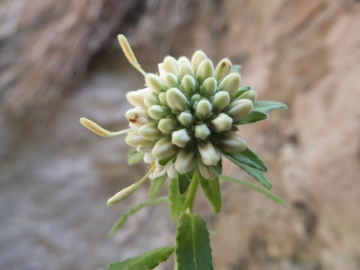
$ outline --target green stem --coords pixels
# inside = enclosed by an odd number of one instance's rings
[[[187,195],[185,201],[185,209],[189,209],[191,211],[189,212],[193,212],[193,207],[198,186],[198,177],[193,177],[191,181]]]

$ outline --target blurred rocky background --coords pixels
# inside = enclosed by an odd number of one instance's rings
[[[197,201],[197,209],[205,216],[209,228],[217,232],[212,241],[215,269],[284,270],[360,270],[360,105],[360,2],[352,0],[304,0],[300,1],[196,0],[70,0],[0,0],[0,269],[51,270],[70,269],[78,270],[104,268],[108,263],[174,243],[175,224],[169,217],[166,204],[151,207],[134,215],[112,240],[107,238],[107,233],[119,216],[138,203],[147,200],[146,186],[115,207],[106,207],[106,199],[145,174],[145,165],[127,166],[127,147],[121,138],[103,139],[85,130],[78,122],[79,117],[89,117],[109,130],[120,130],[128,126],[123,113],[130,107],[125,98],[126,91],[142,88],[145,80],[125,59],[117,43],[116,34],[123,33],[128,37],[142,68],[155,73],[158,63],[167,55],[190,57],[196,49],[202,49],[216,62],[227,55],[233,63],[242,64],[242,85],[250,85],[258,91],[259,99],[283,101],[290,110],[270,113],[270,120],[241,128],[241,132],[252,148],[267,162],[269,169],[268,177],[274,184],[274,192],[288,201],[288,208],[283,208],[254,192],[233,184],[223,183],[223,212],[215,217],[204,197]],[[252,181],[236,167],[226,163],[226,173]],[[157,269],[172,269],[172,263],[167,263]]]

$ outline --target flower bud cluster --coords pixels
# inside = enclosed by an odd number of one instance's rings
[[[151,178],[163,174],[166,169],[169,177],[174,178],[178,175],[193,171],[197,163],[200,172],[206,179],[212,179],[217,175],[213,167],[219,163],[222,152],[231,153],[240,152],[246,149],[247,145],[245,139],[236,134],[237,126],[242,119],[251,113],[256,97],[256,92],[252,90],[244,91],[239,89],[241,77],[239,73],[232,71],[232,65],[229,59],[222,59],[215,68],[211,60],[201,51],[197,51],[190,60],[185,57],[181,57],[177,60],[169,56],[165,57],[164,62],[159,65],[159,75],[153,74],[147,74],[145,78],[147,88],[141,90],[129,92],[126,97],[135,108],[128,110],[126,114],[131,130],[126,139],[126,143],[134,147],[140,152],[146,153],[144,157],[144,162],[154,162],[157,168]],[[160,165],[160,160],[166,158],[170,160],[165,167]]]

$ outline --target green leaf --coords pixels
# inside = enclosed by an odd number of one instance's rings
[[[264,173],[261,172],[243,164],[238,164],[238,166],[250,175],[256,180],[260,182],[264,187],[270,190],[272,187],[272,185],[268,180],[264,174]]]
[[[142,161],[145,154],[143,153],[135,153],[129,157],[128,161],[128,165],[133,165],[138,163]]]
[[[280,102],[270,101],[255,101],[254,104],[253,110],[264,113],[269,112],[274,110],[287,109],[287,106],[284,104]]]
[[[177,179],[171,179],[169,187],[169,204],[171,215],[174,220],[178,220],[177,219],[179,215],[183,210],[184,208],[185,196],[181,196],[178,190],[178,183]]]
[[[232,71],[230,72],[235,73],[233,72],[238,73],[242,67],[241,65],[233,65],[232,67]]]
[[[182,213],[179,219],[177,230],[175,254],[176,254],[176,269],[181,270],[208,270],[213,269],[211,250],[208,230],[207,230],[205,221],[199,215],[195,214],[186,213]]]
[[[136,149],[135,148],[131,148],[133,149],[130,149],[128,153],[128,157],[130,157],[135,154],[138,153]]]
[[[162,166],[164,166],[170,161],[175,158],[175,154],[173,155],[159,160],[159,164]]]
[[[243,86],[239,88],[232,99],[235,100],[239,97],[244,93],[252,89],[251,88],[250,86]]]
[[[212,206],[214,213],[216,214],[221,212],[221,208],[222,204],[220,187],[219,182],[219,178],[217,175],[214,179],[210,180],[204,178],[201,174],[197,168],[196,175],[200,182],[200,184],[207,198]]]
[[[239,166],[239,164],[244,164],[255,169],[265,172],[267,171],[267,167],[266,166],[250,149],[246,148],[244,151],[237,153],[223,153],[223,155],[235,164]]]
[[[254,111],[254,109],[251,113],[239,121],[234,124],[237,125],[241,125],[248,124],[260,121],[268,119],[267,118],[267,114],[263,113],[264,112]]]
[[[218,163],[216,164],[218,165],[212,166],[214,170],[215,170],[217,174],[220,174],[218,175],[222,174],[222,159],[220,159]]]
[[[282,199],[273,194],[269,191],[260,187],[246,182],[241,180],[237,179],[224,175],[220,175],[219,177],[224,180],[238,184],[245,186],[259,192],[272,200],[276,203],[286,206],[287,206],[287,203]]]
[[[150,187],[149,190],[149,198],[152,199],[156,197],[164,183],[168,177],[166,173],[164,175],[156,178],[152,180],[151,181]]]
[[[136,257],[127,259],[121,262],[112,263],[104,270],[140,270],[153,269],[159,265],[162,262],[166,261],[174,251],[175,247],[162,247],[164,248],[159,248]]]
[[[135,207],[131,209],[118,220],[110,231],[108,235],[110,237],[112,237],[115,232],[122,227],[124,223],[128,220],[129,217],[137,212],[143,208],[157,203],[162,202],[168,201],[168,197],[158,197],[160,198],[153,199],[146,202],[142,203]]]
[[[187,174],[179,174],[178,177],[178,186],[179,192],[182,196],[185,193],[188,188],[188,187],[190,184],[190,180],[192,176],[191,177],[189,173]]]

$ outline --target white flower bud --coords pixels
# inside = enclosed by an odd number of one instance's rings
[[[141,125],[149,122],[149,116],[146,110],[140,107],[135,107],[135,108],[128,110],[125,115],[129,122],[137,125]]]
[[[193,106],[196,102],[199,102],[202,98],[203,97],[199,94],[195,94],[191,97],[191,101],[190,101]]]
[[[178,60],[178,62],[179,66],[184,63],[190,65],[191,65],[191,63],[189,59],[187,57],[181,56]]]
[[[145,163],[150,163],[155,162],[155,160],[154,156],[150,153],[145,153],[144,157],[143,159]]]
[[[176,149],[175,147],[168,138],[164,137],[157,142],[153,148],[152,151],[153,156],[157,159],[160,159],[168,157],[176,153]]]
[[[178,177],[178,173],[174,168],[174,166],[170,166],[167,171],[168,177],[172,179],[174,179]]]
[[[211,121],[211,122],[214,126],[216,132],[219,132],[226,131],[230,130],[233,122],[233,120],[231,117],[224,113],[220,113],[216,118]]]
[[[209,141],[205,142],[207,143],[198,144],[197,147],[201,157],[201,160],[204,164],[209,166],[216,165],[219,161],[221,157],[221,155],[220,150],[216,147]]]
[[[171,142],[176,145],[182,148],[184,148],[186,145],[191,139],[191,138],[188,134],[186,130],[187,129],[180,129],[182,130],[175,131],[172,133],[172,137]]]
[[[165,113],[165,109],[159,105],[155,105],[151,106],[148,110],[148,114],[149,114],[151,118],[159,120],[159,119],[163,118],[163,116]]]
[[[253,105],[252,101],[251,100],[243,99],[239,99],[241,100],[236,100],[229,105],[230,110],[226,113],[233,118],[234,122],[237,122],[246,116],[252,111]]]
[[[126,98],[128,99],[129,103],[133,105],[133,106],[140,107],[145,107],[144,100],[144,96],[149,92],[144,92],[145,89],[141,89],[143,90],[133,91],[131,91],[126,94]],[[146,89],[148,89],[147,87]],[[141,91],[143,92],[140,92]]]
[[[228,75],[231,73],[232,68],[232,64],[229,59],[225,58],[220,61],[215,70],[214,76],[216,79],[216,80],[220,82],[222,80]]]
[[[178,89],[176,88],[170,88],[166,93],[166,99],[167,103],[170,107],[172,109],[175,111],[184,111],[186,106],[185,105],[188,101],[184,94]]]
[[[240,74],[236,73],[231,73],[224,78],[219,85],[220,90],[223,90],[228,92],[231,98],[232,97],[235,95],[240,83]]]
[[[233,132],[224,132],[218,141],[223,151],[231,153],[235,153],[240,152],[245,150],[247,146],[247,143],[245,139]]]
[[[195,115],[197,118],[202,120],[203,119],[207,118],[211,113],[212,107],[210,102],[206,99],[201,99],[203,100],[200,100],[196,107],[195,111]]]
[[[159,103],[159,100],[158,95],[153,92],[151,92],[147,94],[144,99],[144,103],[147,108],[148,108]]]
[[[207,78],[203,83],[200,89],[202,95],[207,97],[214,96],[215,92],[216,92],[217,84],[216,80],[212,77],[208,78]]]
[[[190,95],[192,91],[195,87],[195,79],[190,75],[186,75],[182,78],[181,83],[181,84],[183,92],[189,95]]]
[[[136,147],[141,146],[142,148],[146,148],[154,146],[154,142],[146,139],[142,137],[142,136],[135,132],[129,132],[127,137],[125,138],[125,142],[129,145],[133,147]]]
[[[172,73],[167,73],[164,78],[164,82],[166,87],[168,88],[177,87],[178,85],[178,81],[177,76],[176,76]]]
[[[169,134],[176,129],[177,125],[176,126],[176,121],[172,119],[162,119],[159,121],[158,128],[158,129],[164,133]]]
[[[139,134],[146,139],[150,140],[154,140],[158,139],[161,133],[160,132],[157,127],[155,123],[149,123],[140,127],[138,131]]]
[[[204,52],[203,52],[199,50],[200,51],[196,51],[193,56],[191,60],[191,65],[194,72],[196,73],[201,62],[205,59],[207,59],[207,57]]]
[[[159,97],[160,102],[162,103],[166,103],[166,93],[165,92],[161,92],[158,97]]]
[[[180,150],[175,162],[174,167],[180,174],[183,174],[189,172],[193,170],[196,164],[196,161],[195,156],[193,151],[187,151],[183,149],[181,150]]]
[[[145,78],[146,84],[150,89],[152,91],[156,93],[159,93],[161,89],[165,89],[165,86],[163,82],[160,78],[160,77],[154,74],[148,73]]]
[[[213,102],[213,107],[215,111],[219,112],[221,111],[229,104],[230,100],[230,96],[228,92],[224,91],[220,91],[214,95]]]
[[[176,59],[170,56],[166,56],[163,63],[163,69],[168,73],[172,73],[177,76],[178,76],[179,70],[178,64]]]
[[[247,99],[253,101],[251,102],[255,102],[255,101],[257,97],[257,93],[253,90],[248,90],[250,91],[247,91],[241,95],[236,99]]]
[[[183,63],[181,65],[180,63],[179,70],[179,77],[182,78],[186,75],[194,76],[194,73],[190,65],[191,64]]]
[[[201,139],[201,140],[205,140],[210,134],[211,132],[209,128],[208,128],[206,124],[199,124],[201,125],[196,125],[195,128],[195,137]]]
[[[193,116],[191,113],[187,112],[184,112],[180,113],[180,114],[178,118],[179,122],[184,126],[190,126],[193,122],[194,121]]]
[[[201,82],[208,78],[213,76],[214,70],[214,68],[211,60],[209,59],[204,59],[200,64],[197,70],[197,78],[200,79]]]
[[[211,166],[207,166],[200,161],[199,160],[198,165],[199,171],[202,176],[206,179],[210,180],[214,179],[217,175],[217,174],[213,168]]]

